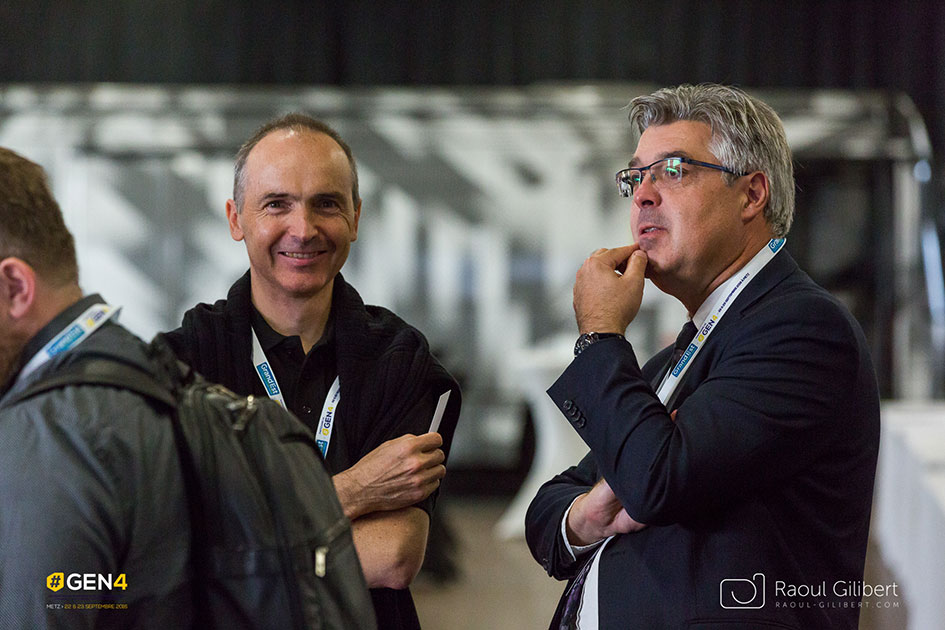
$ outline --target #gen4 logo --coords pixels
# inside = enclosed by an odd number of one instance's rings
[[[124,591],[127,587],[125,573],[120,574],[113,580],[112,574],[70,573],[67,578],[63,572],[49,574],[46,580],[46,587],[54,592],[61,590],[64,586],[73,591],[91,591],[112,590],[117,587]]]

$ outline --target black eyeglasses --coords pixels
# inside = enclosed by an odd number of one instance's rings
[[[619,193],[624,197],[631,197],[636,189],[642,182],[646,171],[649,171],[652,183],[661,182],[661,185],[676,186],[682,181],[685,174],[682,164],[686,164],[714,169],[740,177],[749,173],[739,173],[723,166],[683,157],[667,157],[656,161],[645,167],[633,167],[619,171],[616,175],[616,181]]]

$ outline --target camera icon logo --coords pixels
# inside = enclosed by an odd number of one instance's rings
[[[723,609],[759,609],[765,606],[765,575],[761,573],[755,573],[751,580],[743,578],[723,579],[720,583],[720,604]]]

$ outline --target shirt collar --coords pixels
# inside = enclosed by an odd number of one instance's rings
[[[286,336],[274,330],[268,323],[255,306],[252,306],[252,325],[262,348],[264,352],[268,352],[277,346],[288,340],[294,340],[301,348],[301,340],[298,335]],[[312,350],[334,342],[334,309],[331,309],[322,337],[318,341],[312,349]]]
[[[698,331],[702,327],[709,315],[710,311],[717,301],[719,297],[729,290],[737,279],[738,271],[736,271],[730,278],[725,281],[714,290],[699,307],[691,319]]]
[[[705,299],[691,319],[698,331],[702,327],[709,315],[711,310],[721,296],[730,291],[738,280],[740,271],[749,264],[756,258],[762,254],[764,246],[754,256],[741,267],[736,270],[729,278],[720,285]]]
[[[58,314],[28,341],[20,355],[18,364],[8,383],[13,383],[19,373],[32,357],[42,350],[47,343],[63,330],[74,320],[86,310],[93,305],[106,302],[99,294],[93,294],[82,298]]]

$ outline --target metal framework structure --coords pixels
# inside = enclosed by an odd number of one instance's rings
[[[521,401],[509,357],[555,338],[574,338],[570,288],[574,272],[590,250],[629,242],[629,202],[613,190],[613,173],[625,166],[634,146],[623,108],[633,96],[654,90],[652,85],[626,83],[598,85],[545,84],[524,88],[267,88],[131,85],[7,85],[0,88],[0,142],[46,166],[78,245],[84,287],[124,306],[123,322],[144,337],[175,325],[185,308],[221,297],[247,264],[241,245],[230,242],[222,208],[232,188],[232,162],[236,149],[258,124],[280,113],[303,110],[334,124],[354,148],[361,174],[364,203],[361,234],[344,272],[371,302],[386,304],[425,331],[448,365],[465,376],[470,411],[479,406],[484,417],[496,417],[495,404]],[[910,99],[898,93],[782,90],[756,92],[782,115],[798,167],[798,238],[789,235],[789,248],[801,260],[835,259],[841,280],[833,287],[865,324],[880,373],[887,373],[887,395],[897,398],[925,398],[945,395],[945,292],[937,231],[929,227],[928,186],[931,147],[925,127]],[[650,289],[631,337],[644,354],[670,342],[684,314],[678,304]],[[516,421],[484,425],[498,443],[514,441]],[[835,181],[850,194],[831,196]]]

